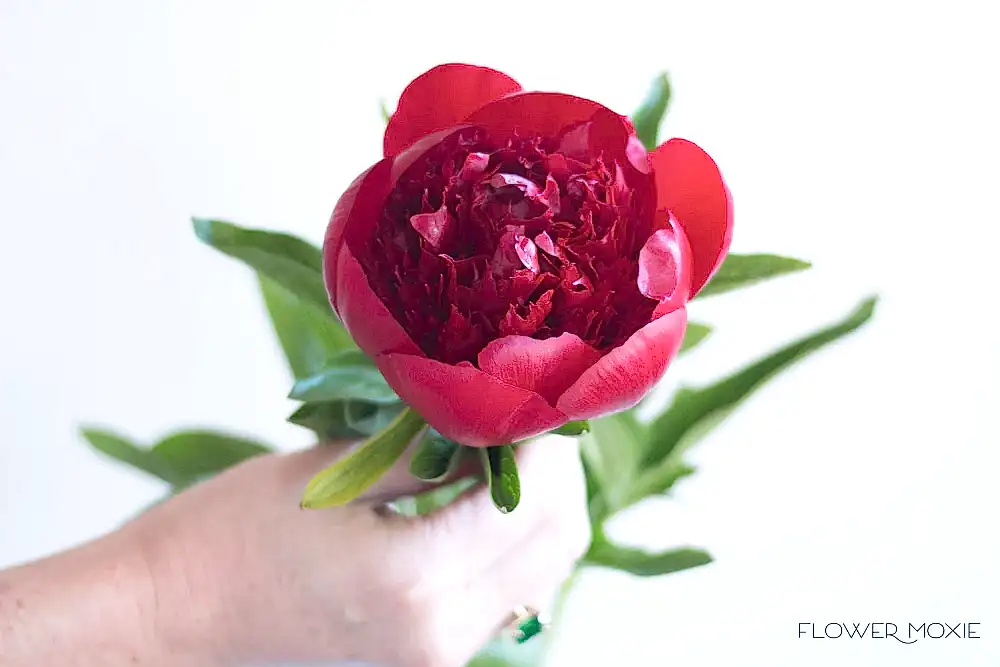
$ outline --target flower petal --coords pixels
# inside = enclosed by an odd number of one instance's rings
[[[375,361],[389,384],[404,401],[420,413],[428,423],[446,437],[468,446],[480,447],[507,444],[550,430],[566,422],[566,416],[551,406],[538,394],[503,382],[465,362],[458,365],[450,365],[424,357],[407,354],[386,354],[375,357]]]
[[[467,123],[486,127],[493,134],[511,134],[515,128],[522,135],[535,134],[539,136],[555,136],[563,129],[570,125],[587,121],[599,110],[606,108],[594,101],[565,94],[540,92],[526,92],[509,95],[493,101],[470,114],[466,119]]]
[[[392,164],[391,160],[383,159],[358,176],[351,184],[337,202],[326,231],[323,248],[323,268],[324,280],[332,307],[337,311],[337,273],[335,264],[347,229],[359,226],[369,230],[375,222],[391,187],[389,176]]]
[[[647,240],[640,252],[637,285],[642,295],[661,301],[656,310],[657,315],[675,310],[684,306],[688,301],[691,282],[691,254],[690,247],[683,230],[672,214],[666,211],[657,212],[656,230]]]
[[[661,378],[680,346],[686,327],[686,309],[680,308],[651,322],[635,333],[621,346],[614,349],[583,373],[580,377],[558,400],[556,407],[572,420],[589,419],[628,408],[636,404]]]
[[[384,155],[388,157],[398,153],[426,134],[450,127],[491,101],[521,90],[520,85],[509,76],[493,69],[466,64],[445,64],[433,68],[416,78],[404,89],[395,112],[391,116],[384,135]]]
[[[371,357],[388,352],[401,352],[417,355],[423,354],[371,288],[360,264],[351,252],[348,244],[341,244],[338,258],[336,259],[337,287],[336,301],[337,311],[345,326],[360,348]]]
[[[674,138],[660,145],[650,155],[652,167],[655,175],[659,208],[667,208],[677,218],[687,235],[693,254],[691,297],[695,295],[714,273],[725,257],[731,241],[733,222],[733,204],[731,195],[715,162],[699,147],[690,141]]]
[[[559,336],[541,340],[519,335],[506,336],[492,341],[478,355],[479,367],[488,374],[506,383],[537,393],[554,405],[563,392],[600,358],[601,354],[574,334],[565,332]]]

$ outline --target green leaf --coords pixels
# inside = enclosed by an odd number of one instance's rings
[[[650,424],[650,441],[643,460],[646,471],[633,492],[634,499],[638,500],[661,487],[665,468],[676,465],[678,455],[714,427],[742,401],[768,380],[797,361],[858,329],[872,317],[877,299],[873,297],[864,301],[844,319],[782,348],[720,381],[699,389],[684,388],[677,392],[671,405]]]
[[[253,440],[218,432],[203,430],[194,430],[171,434],[152,447],[151,453],[166,464],[182,480],[176,486],[186,486],[223,471],[249,458],[270,452],[272,448]]]
[[[670,459],[655,468],[656,475],[643,476],[644,492],[648,495],[668,493],[678,481],[692,475],[696,472],[696,468],[679,461]]]
[[[688,322],[685,334],[681,347],[678,354],[682,354],[690,350],[698,345],[706,339],[712,331],[712,327],[707,325],[695,322]]]
[[[427,425],[421,416],[411,409],[406,409],[384,430],[370,438],[357,449],[316,475],[307,485],[301,503],[304,508],[317,509],[346,504],[360,495],[383,475],[400,457],[413,439]]]
[[[407,516],[425,516],[452,503],[465,492],[475,486],[480,480],[475,477],[464,477],[451,483],[439,486],[414,496],[400,498],[390,503],[391,508],[398,513]]]
[[[385,100],[383,99],[379,101],[380,111],[383,122],[387,124],[391,117],[392,113],[389,109]]]
[[[653,81],[647,96],[633,115],[633,123],[637,137],[649,151],[657,147],[659,128],[666,113],[672,91],[667,73],[661,73]]]
[[[489,447],[479,449],[484,472],[494,504],[502,513],[508,513],[514,510],[519,503],[520,493],[519,476],[513,447],[509,445]]]
[[[712,562],[711,556],[703,550],[690,548],[680,548],[656,553],[614,545],[604,539],[595,539],[584,560],[587,564],[611,568],[627,572],[642,577],[663,575],[706,565]]]
[[[161,479],[172,485],[176,485],[184,481],[183,476],[177,473],[170,465],[148,449],[139,446],[112,432],[94,428],[81,428],[81,434],[91,445],[95,449],[103,454]]]
[[[326,368],[315,375],[296,381],[289,395],[293,399],[305,402],[321,402],[351,399],[358,399],[372,403],[387,404],[399,402],[399,398],[389,386],[372,360],[358,349],[342,351],[329,360]]]
[[[446,438],[433,429],[428,429],[418,445],[410,461],[409,468],[411,474],[418,479],[434,482],[441,479],[451,470],[459,458],[461,447],[458,443]]]
[[[231,257],[241,260],[255,270],[271,279],[301,299],[328,313],[331,318],[336,317],[329,305],[322,275],[322,253],[319,248],[295,236],[271,231],[246,229],[224,221],[194,218],[193,223],[194,230],[199,239]]]
[[[804,270],[811,267],[810,263],[802,260],[767,254],[758,254],[742,255],[730,253],[716,273],[697,295],[698,298],[719,294],[742,288],[783,275]]]
[[[356,400],[347,401],[345,412],[345,421],[349,427],[367,436],[373,435],[383,430],[400,414],[406,409],[406,405],[400,402],[392,404],[377,404]]]
[[[301,299],[275,281],[262,274],[258,274],[261,292],[276,334],[295,379],[305,378],[320,372],[338,352],[356,347],[350,336],[341,324],[330,315],[330,308],[317,308],[312,302]]]
[[[343,401],[336,402],[310,403],[303,404],[288,418],[289,422],[306,428],[314,432],[320,440],[329,440],[360,437],[370,435],[370,433],[360,431],[352,427],[346,420],[348,403]],[[378,406],[366,404],[377,410]]]
[[[573,436],[577,436],[590,431],[590,423],[586,420],[582,420],[578,421],[571,421],[549,432],[558,435]]]
[[[580,439],[581,454],[599,492],[591,501],[591,513],[594,518],[599,518],[615,511],[625,499],[634,479],[639,472],[639,463],[646,448],[647,429],[636,418],[634,410],[627,410],[591,421],[591,431]]]

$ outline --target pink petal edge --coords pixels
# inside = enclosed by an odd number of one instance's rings
[[[725,257],[732,239],[733,221],[733,203],[731,194],[716,164],[705,151],[690,141],[674,138],[662,144],[649,154],[655,177],[658,196],[657,208],[669,210],[681,224],[688,238],[693,258],[691,298],[695,295],[713,275]]]
[[[346,243],[341,245],[340,255],[337,261],[337,296],[338,312],[345,326],[360,348],[371,357],[388,352],[398,352],[416,355],[424,355],[371,288],[362,268]]]
[[[465,362],[454,366],[424,357],[408,354],[392,353],[375,356],[375,362],[392,388],[433,427],[446,437],[467,446],[480,447],[508,444],[548,431],[566,422],[566,415],[551,406],[538,394],[503,382]]]
[[[494,69],[461,63],[449,63],[434,67],[411,81],[402,93],[396,110],[390,118],[385,131],[383,146],[385,157],[393,156],[424,136],[459,123],[465,117],[494,100],[521,90],[520,84],[509,76]]]
[[[561,396],[555,406],[571,420],[590,419],[634,406],[661,378],[680,347],[686,327],[686,309],[680,308],[664,315],[646,325],[630,337],[624,344],[610,352],[590,368]]]
[[[559,336],[541,340],[519,335],[506,336],[492,341],[479,353],[478,360],[480,369],[501,381],[538,394],[554,406],[558,399],[583,373],[600,359],[600,353],[573,333],[564,333]]]

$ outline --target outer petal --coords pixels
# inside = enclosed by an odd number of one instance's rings
[[[650,154],[658,195],[658,208],[667,208],[683,226],[691,246],[694,260],[692,271],[692,297],[702,288],[724,259],[731,241],[733,222],[733,204],[731,195],[715,162],[698,145],[683,139],[671,139],[658,147]]]
[[[360,264],[352,254],[347,244],[342,244],[336,261],[337,287],[337,311],[347,329],[361,349],[371,357],[388,352],[402,352],[418,355],[423,354],[371,288]]]
[[[324,280],[331,305],[337,310],[337,279],[336,262],[348,227],[353,229],[359,226],[369,228],[375,222],[392,185],[389,179],[392,161],[384,158],[355,179],[337,202],[326,232],[323,248],[323,268]]]
[[[610,352],[584,373],[558,400],[556,407],[572,420],[593,418],[633,406],[647,393],[662,376],[679,348],[686,328],[686,310],[682,308],[666,314],[648,324],[631,336],[624,344]]]
[[[477,369],[470,364],[450,365],[424,357],[407,354],[387,354],[375,357],[375,361],[389,384],[404,401],[419,412],[431,425],[445,436],[465,445],[479,447],[511,443],[552,429],[566,422],[567,416],[552,407],[538,394],[503,382]]]
[[[384,155],[388,157],[396,154],[426,134],[437,131],[458,123],[479,108],[496,99],[521,90],[520,85],[510,77],[496,70],[467,64],[445,64],[436,67],[417,77],[406,87],[401,95],[397,109],[390,119],[384,135]]]
[[[565,94],[540,92],[527,92],[510,95],[496,100],[471,113],[466,119],[468,124],[485,126],[494,133],[510,134],[515,128],[523,134],[533,133],[543,136],[553,136],[569,125],[590,120],[598,110],[608,110],[597,102]]]
[[[541,340],[519,335],[512,335],[491,341],[480,353],[478,359],[481,370],[504,382],[537,393],[553,405],[567,388],[588,368],[598,361],[601,354],[574,334],[564,333],[560,336]]]

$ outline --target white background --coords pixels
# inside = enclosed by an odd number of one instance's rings
[[[998,113],[995,32],[983,3],[794,3],[628,2],[584,3],[371,3],[366,10],[333,2],[55,2],[1,0],[0,22],[0,566],[38,557],[110,530],[163,491],[155,481],[95,457],[75,434],[79,422],[109,424],[145,442],[177,426],[206,425],[245,431],[287,448],[307,444],[307,435],[284,423],[288,379],[249,272],[195,241],[187,218],[193,214],[288,230],[318,241],[341,189],[380,155],[379,97],[392,101],[409,79],[441,61],[466,61],[504,69],[529,88],[570,91],[630,113],[659,69],[670,70],[676,92],[664,134],[694,139],[717,159],[735,196],[734,251],[792,254],[815,262],[810,273],[693,306],[692,317],[719,325],[715,337],[672,370],[673,381],[702,382],[843,314],[870,292],[883,296],[873,324],[769,384],[691,455],[701,473],[681,485],[675,498],[643,505],[614,525],[616,538],[652,547],[688,544],[710,548],[718,562],[709,567],[652,581],[608,572],[589,572],[573,599],[553,665],[994,666],[1000,658],[998,365],[996,311]],[[796,639],[799,621],[980,622],[980,641],[897,642]]]

